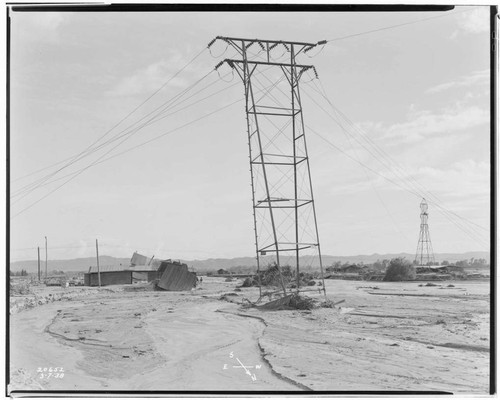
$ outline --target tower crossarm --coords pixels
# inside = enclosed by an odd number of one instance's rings
[[[304,65],[288,63],[282,63],[266,61],[257,61],[243,60],[229,59],[225,59],[217,64],[214,69],[217,70],[223,65],[226,64],[230,67],[234,69],[237,64],[243,66],[246,64],[254,66],[249,75],[251,76],[256,66],[260,65],[267,66],[277,66],[283,68],[293,68],[297,70],[297,81],[299,80],[302,74],[306,71],[310,69],[314,72],[315,77],[318,78],[318,74],[315,67],[312,65]]]
[[[218,68],[226,62],[229,66],[234,67],[234,64],[239,63],[241,64],[246,63],[254,65],[268,65],[273,66],[290,67],[294,66],[293,67],[306,70],[309,69],[313,69],[315,70],[314,66],[310,65],[305,65],[286,63],[267,62],[263,61],[254,61],[246,60],[248,61],[241,60],[229,59],[225,59],[215,67]]]
[[[218,36],[210,42],[207,47],[209,48],[218,40],[225,42],[233,47],[241,54],[242,54],[250,47],[256,44],[260,46],[261,49],[267,53],[268,58],[272,50],[278,46],[282,46],[289,50],[291,46],[296,46],[295,56],[303,52],[307,52],[319,45],[324,45],[328,42],[326,40],[322,40],[315,43],[292,41],[272,40],[230,37]]]

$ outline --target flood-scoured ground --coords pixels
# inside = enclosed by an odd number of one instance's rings
[[[310,311],[266,311],[242,307],[243,298],[256,300],[257,288],[242,288],[240,292],[233,292],[240,281],[226,282],[220,278],[205,278],[202,288],[188,292],[127,291],[122,288],[89,290],[81,296],[60,296],[60,300],[11,315],[11,381],[10,390],[140,390],[167,391],[171,390],[288,391],[315,390],[337,391],[352,390],[434,390],[458,393],[487,393],[489,380],[489,282],[439,282],[437,286],[421,286],[417,282],[399,283],[327,280],[327,296],[334,301],[346,300],[335,308],[321,308]],[[45,367],[64,368],[64,377],[41,377],[37,370]],[[231,302],[219,298],[226,293],[236,294],[227,297]],[[322,295],[311,291],[310,296],[322,299]]]

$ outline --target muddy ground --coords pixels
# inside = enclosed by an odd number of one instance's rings
[[[327,294],[332,301],[346,300],[334,308],[318,308],[313,310],[266,311],[244,307],[245,299],[257,300],[258,288],[249,288],[233,291],[242,281],[225,282],[223,278],[204,278],[202,287],[190,292],[162,292],[139,290],[141,286],[97,288],[37,288],[37,296],[11,298],[10,335],[10,390],[126,390],[168,391],[172,390],[287,391],[318,390],[334,391],[355,390],[433,390],[464,394],[487,394],[489,379],[489,281],[433,282],[439,286],[422,286],[425,282],[398,283],[326,280]],[[308,292],[311,297],[324,300],[318,292]]]

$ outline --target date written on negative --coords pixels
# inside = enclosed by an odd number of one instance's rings
[[[65,372],[63,367],[38,367],[37,370],[38,378],[41,379],[48,379],[52,378],[61,379],[64,377]]]

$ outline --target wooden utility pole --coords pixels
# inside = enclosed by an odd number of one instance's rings
[[[38,280],[40,283],[41,279],[41,275],[40,262],[40,249],[41,248],[37,247],[38,253]]]
[[[45,268],[45,277],[47,280],[48,272],[48,261],[47,244],[47,237],[45,236]]]
[[[100,274],[99,259],[98,241],[98,239],[96,239],[96,246],[97,264],[98,282],[98,286],[101,287],[101,278]]]

